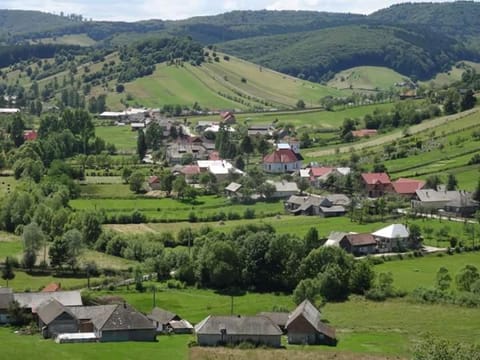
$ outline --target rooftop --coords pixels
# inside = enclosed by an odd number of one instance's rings
[[[226,333],[232,335],[269,335],[271,336],[276,335],[281,336],[282,332],[276,324],[270,319],[264,316],[214,316],[210,315],[195,326],[195,332],[198,334],[220,334],[222,330],[226,330]]]

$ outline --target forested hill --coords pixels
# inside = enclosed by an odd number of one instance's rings
[[[204,43],[217,43],[231,40],[247,38],[258,36],[265,36],[300,32],[359,23],[363,22],[367,18],[363,15],[307,11],[273,11],[261,10],[259,11],[234,11],[227,13],[214,16],[195,17],[190,19],[184,20],[167,22],[166,25],[169,31],[176,33],[180,32]]]
[[[417,33],[405,29],[382,26],[357,25],[332,28],[310,32],[238,40],[219,44],[222,51],[232,54],[277,70],[285,73],[314,81],[325,80],[331,77],[336,72],[353,67],[364,65],[389,67],[402,74],[423,79],[429,78],[435,74],[446,70],[456,61],[463,59],[479,59],[478,54],[455,39],[429,32]]]
[[[480,34],[480,4],[472,1],[457,1],[452,3],[406,3],[394,5],[388,8],[380,10],[372,14],[368,17],[369,21],[373,21],[385,24],[410,25],[420,27],[422,26],[434,28],[438,31],[448,31],[450,35],[476,35]]]
[[[172,36],[191,37],[205,45],[216,44],[217,48],[250,61],[291,75],[303,77],[313,81],[323,81],[331,78],[333,74],[351,67],[370,65],[389,67],[406,76],[413,76],[423,80],[447,70],[456,62],[461,60],[480,61],[480,2],[459,1],[447,3],[408,3],[392,6],[367,16],[362,15],[304,11],[236,11],[214,16],[197,17],[176,21],[151,20],[131,23],[87,21],[80,16],[60,16],[28,11],[0,10],[0,43],[12,44],[42,39],[54,42],[56,37],[79,34],[98,47],[110,48],[131,43],[135,40],[144,40],[146,36]]]

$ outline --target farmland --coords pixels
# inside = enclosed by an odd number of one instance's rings
[[[366,90],[386,90],[394,86],[395,83],[401,83],[407,80],[409,81],[409,78],[400,74],[389,68],[381,67],[362,66],[345,70],[337,73],[333,79],[328,82],[328,86],[329,86],[339,89]]]

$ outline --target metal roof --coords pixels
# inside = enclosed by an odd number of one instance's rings
[[[219,334],[223,331],[230,335],[282,335],[282,331],[280,329],[270,318],[263,316],[209,316],[195,326],[195,332],[198,334]]]

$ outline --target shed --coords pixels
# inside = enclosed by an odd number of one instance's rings
[[[12,288],[0,288],[0,324],[5,324],[9,323],[9,317],[8,310],[10,305],[13,301],[14,300]]]
[[[342,248],[346,251],[355,255],[366,255],[371,254],[376,252],[377,244],[375,237],[371,234],[367,233],[361,234],[347,234],[341,239],[339,243],[341,248]]]
[[[168,330],[168,325],[170,321],[175,320],[181,320],[181,318],[177,315],[176,314],[166,310],[157,307],[153,309],[151,313],[147,315],[147,318],[151,320],[156,328],[157,333],[158,332],[167,332]]]
[[[260,316],[264,316],[269,318],[274,323],[284,332],[286,331],[285,327],[290,314],[291,313],[285,312],[262,312],[256,315]]]
[[[79,322],[69,309],[56,300],[53,299],[39,306],[37,310],[38,320],[38,325],[42,332],[42,336],[45,338],[51,338],[63,333],[73,333],[78,332],[79,326]]]
[[[317,344],[336,345],[336,336],[335,329],[322,322],[320,312],[308,300],[304,300],[293,312],[288,319],[286,326],[289,344],[302,344],[313,345]]]

